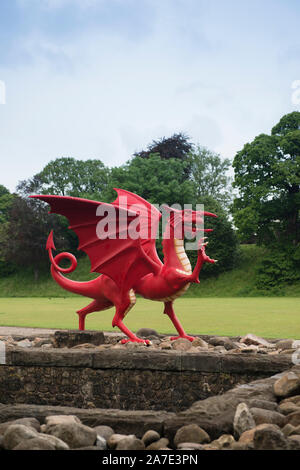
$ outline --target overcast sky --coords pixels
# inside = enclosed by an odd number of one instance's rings
[[[237,151],[261,132],[269,133],[282,115],[300,109],[300,104],[292,100],[292,83],[300,79],[300,2],[295,0],[17,0],[0,0],[0,102],[6,88],[6,104],[0,104],[0,183],[13,191],[19,181],[30,177],[41,170],[50,160],[64,156],[81,159],[96,158],[111,166],[123,164],[136,151],[143,149],[153,140],[181,131],[187,133],[193,141],[232,159]]]

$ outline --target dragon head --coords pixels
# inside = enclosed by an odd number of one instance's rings
[[[166,205],[162,207],[168,215],[168,222],[167,222],[169,230],[170,238],[182,239],[186,237],[191,238],[195,236],[200,232],[210,232],[214,229],[204,228],[204,216],[215,217],[218,216],[210,212],[204,211],[197,211],[190,209],[186,209],[182,210],[170,207]]]

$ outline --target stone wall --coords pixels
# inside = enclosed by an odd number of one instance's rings
[[[149,350],[90,349],[83,350],[57,349],[27,349],[12,347],[7,349],[6,364],[0,366],[0,404],[24,404],[74,406],[80,408],[92,408],[129,410],[154,410],[179,411],[186,409],[196,401],[223,393],[238,384],[242,384],[283,371],[292,366],[291,355],[220,354],[209,352],[197,352]]]

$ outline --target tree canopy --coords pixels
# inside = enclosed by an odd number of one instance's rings
[[[274,242],[291,242],[296,245],[299,240],[300,178],[300,112],[294,112],[283,117],[277,125],[273,127],[271,135],[263,134],[258,135],[251,143],[247,143],[242,150],[238,152],[234,159],[233,164],[235,175],[234,186],[239,190],[239,196],[235,199],[233,207],[234,220],[242,239],[246,240],[255,235],[258,242],[267,244]]]

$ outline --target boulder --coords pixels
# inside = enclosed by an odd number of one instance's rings
[[[296,427],[300,425],[300,411],[296,411],[286,416],[287,422],[292,425]]]
[[[71,449],[75,449],[79,447],[91,446],[95,444],[97,437],[96,431],[94,429],[74,421],[64,422],[57,424],[47,424],[45,429],[46,433],[57,437],[67,443]]]
[[[123,439],[119,441],[116,447],[116,450],[145,450],[145,446],[142,440],[139,439],[135,436],[128,436]]]
[[[297,428],[288,423],[281,429],[281,430],[285,436],[286,437],[288,437],[291,433],[292,435],[293,431],[297,429]]]
[[[272,343],[271,343],[263,338],[257,336],[253,334],[250,333],[241,338],[240,342],[248,345],[252,345],[261,346],[273,349],[276,346]]]
[[[300,435],[290,435],[287,439],[289,445],[289,449],[292,450],[300,450]]]
[[[182,443],[178,444],[177,449],[180,450],[203,450],[203,445],[191,442],[184,442],[186,443]]]
[[[192,347],[192,342],[185,338],[181,338],[174,340],[172,344],[172,348],[175,350],[182,351],[186,351],[190,350],[193,346]]]
[[[275,411],[257,408],[251,408],[250,411],[254,419],[256,425],[268,423],[269,424],[274,424],[280,426],[278,427],[283,427],[286,423],[286,417],[280,413],[279,413]]]
[[[209,344],[215,346],[222,346],[227,350],[231,350],[236,348],[236,346],[234,342],[229,339],[231,338],[226,337],[222,337],[216,336],[209,339]]]
[[[116,434],[111,435],[107,442],[108,448],[114,450],[117,446],[120,441],[128,437],[137,437],[134,435],[127,435],[115,433]]]
[[[211,442],[210,441],[210,437],[209,436],[204,429],[200,428],[197,424],[191,424],[181,427],[176,433],[174,439],[174,445],[177,447],[179,443],[186,442],[192,442],[200,444],[207,443]]]
[[[140,337],[145,338],[154,337],[158,338],[160,337],[159,333],[155,330],[150,328],[140,328],[136,333],[137,336]]]
[[[229,434],[223,434],[216,440],[212,442],[212,444],[213,446],[215,442],[216,443],[220,449],[227,449],[229,448],[236,442],[233,436]]]
[[[272,401],[260,399],[253,398],[248,401],[248,407],[251,408],[260,408],[269,410],[278,411],[278,407],[277,403]]]
[[[155,442],[154,442],[146,447],[146,450],[162,450],[168,446],[169,442],[170,441],[166,438],[162,438]]]
[[[142,440],[144,443],[146,447],[154,442],[158,441],[160,438],[160,434],[157,432],[153,430],[149,430],[143,435]]]
[[[282,414],[287,415],[294,412],[299,411],[300,411],[300,407],[295,404],[291,402],[287,402],[285,403],[281,403],[279,406],[279,410]]]
[[[52,416],[48,416],[45,418],[46,428],[53,425],[67,424],[74,423],[81,423],[80,419],[75,415],[50,415]]]
[[[277,341],[275,345],[276,349],[281,350],[286,350],[291,349],[294,341],[293,339],[287,339],[283,340]]]
[[[37,437],[21,441],[13,450],[55,450],[55,449],[54,445],[46,440],[42,439],[38,436]]]
[[[295,394],[300,391],[300,375],[292,371],[291,371],[284,373],[279,379],[278,378],[274,384],[274,392],[275,396],[280,397],[287,397],[287,396]]]
[[[235,436],[239,436],[246,431],[250,429],[255,427],[256,424],[254,419],[246,403],[241,403],[237,406],[233,421],[233,427]]]
[[[15,448],[18,444],[25,440],[34,438],[38,436],[38,432],[31,427],[26,426],[22,424],[11,424],[6,430],[3,437],[3,447],[7,450],[11,450]]]
[[[39,432],[40,430],[40,425],[39,421],[35,418],[27,417],[23,418],[21,418],[14,420],[8,421],[0,424],[0,435],[4,434],[7,428],[13,424],[22,424],[28,427],[30,427],[34,429]]]
[[[205,349],[208,349],[208,343],[206,341],[199,337],[195,337],[195,338],[192,343],[192,346],[195,347],[201,347]]]
[[[286,450],[289,448],[289,444],[287,440],[282,432],[277,425],[269,424],[263,424],[256,428],[254,435],[254,450]]]
[[[96,432],[97,436],[99,436],[103,438],[107,441],[114,433],[114,431],[110,426],[100,425],[93,428]]]

